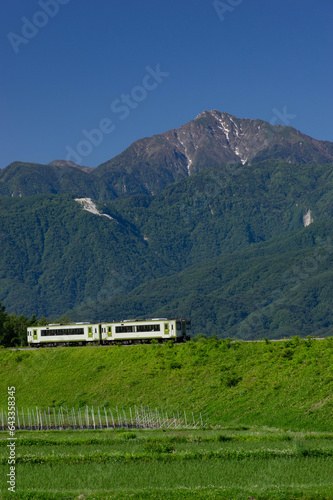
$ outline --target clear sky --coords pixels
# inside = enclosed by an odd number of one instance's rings
[[[1,60],[0,93],[1,119],[1,168],[14,161],[46,163],[56,159],[71,159],[88,166],[96,166],[121,152],[135,140],[181,126],[204,110],[217,109],[244,118],[259,118],[273,123],[288,124],[315,138],[333,141],[333,0],[181,0],[11,0],[3,3],[0,24],[0,52]]]

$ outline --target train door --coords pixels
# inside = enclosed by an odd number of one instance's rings
[[[38,340],[37,331],[37,329],[33,329],[33,340]]]
[[[93,338],[93,327],[89,326],[88,329],[88,338]]]
[[[164,323],[164,335],[169,336],[169,323]]]

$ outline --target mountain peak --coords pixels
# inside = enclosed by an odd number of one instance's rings
[[[70,167],[77,168],[85,172],[90,172],[94,169],[92,167],[84,166],[79,165],[71,161],[63,160],[54,160],[47,165],[51,166],[66,167]]]
[[[237,164],[246,168],[248,164],[260,162],[269,159],[280,159],[290,163],[326,163],[333,162],[333,142],[319,141],[305,135],[293,128],[280,125],[274,125],[259,119],[238,118],[228,113],[214,109],[209,111],[204,110],[194,119],[178,128],[138,140],[117,156],[95,168],[83,167],[70,161],[56,160],[46,166],[17,162],[0,171],[0,193],[15,195],[21,192],[23,196],[37,192],[74,192],[81,197],[103,198],[107,199],[135,194],[156,195],[168,185],[209,168],[216,167],[222,168]],[[89,179],[83,174],[89,172]],[[32,176],[36,181],[31,183]]]
[[[215,118],[228,117],[234,118],[235,119],[236,117],[225,111],[222,111],[222,112],[216,109],[211,109],[213,110],[205,110],[196,116],[194,120],[196,120],[203,117],[211,116]]]
[[[135,142],[121,154],[96,168],[94,174],[100,177],[107,175],[116,189],[121,194],[132,194],[136,193],[155,194],[172,182],[211,167],[239,164],[245,165],[250,162],[255,162],[277,158],[293,163],[305,163],[316,162],[325,163],[333,161],[333,143],[315,140],[290,127],[274,125],[264,121],[236,117],[226,112],[213,109],[203,111],[192,120],[178,128]],[[135,178],[135,187],[132,185]]]

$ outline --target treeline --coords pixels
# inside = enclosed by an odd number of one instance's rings
[[[13,313],[8,314],[5,307],[0,302],[0,346],[5,347],[22,347],[27,345],[27,328],[31,326],[48,324],[48,320],[43,317],[38,320],[34,313],[30,318],[23,315],[16,315]]]

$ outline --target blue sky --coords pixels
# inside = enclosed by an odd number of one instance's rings
[[[0,53],[2,64],[0,83],[1,127],[1,168],[14,161],[46,163],[56,159],[77,159],[83,165],[96,166],[120,153],[135,140],[181,126],[204,110],[217,109],[240,117],[264,119],[273,123],[288,124],[315,138],[333,141],[333,64],[333,0],[181,0],[128,0],[124,2],[109,0],[12,0],[3,9],[0,24]]]

